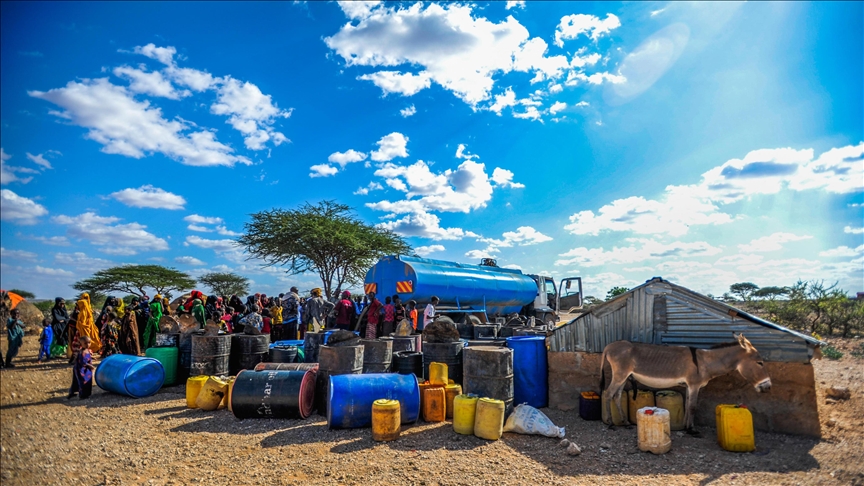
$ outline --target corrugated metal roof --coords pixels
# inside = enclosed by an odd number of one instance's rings
[[[659,278],[654,278],[622,295],[597,307],[555,330],[547,340],[550,351],[572,351],[601,352],[609,343],[619,340],[660,344],[681,345],[703,348],[733,340],[733,332],[744,333],[767,361],[806,362],[812,357],[814,347],[824,345],[821,341],[783,327]]]

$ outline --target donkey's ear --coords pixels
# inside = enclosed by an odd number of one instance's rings
[[[743,333],[734,333],[734,334],[738,341],[740,345],[746,349],[749,349],[753,345],[744,337]]]

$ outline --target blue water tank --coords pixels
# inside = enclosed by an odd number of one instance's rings
[[[522,307],[534,301],[538,291],[536,282],[519,270],[444,261],[405,256],[389,256],[381,258],[366,274],[365,284],[376,284],[376,293],[383,302],[385,296],[399,295],[403,302],[412,299],[422,306],[429,302],[432,296],[439,296],[441,306],[482,309],[484,302],[488,316],[519,312]]]
[[[513,350],[513,380],[514,405],[525,403],[536,408],[545,408],[548,404],[548,380],[547,351],[544,336],[516,336],[506,338],[507,346]]]
[[[327,410],[328,425],[331,429],[371,427],[373,402],[378,399],[398,400],[401,408],[400,413],[402,424],[413,423],[418,419],[420,411],[420,394],[418,381],[414,374],[372,373],[368,374],[344,375],[330,376],[329,403]]]
[[[162,387],[165,377],[165,372],[162,364],[157,360],[153,358],[116,354],[106,358],[101,362],[96,370],[95,375],[97,385],[104,390],[136,398],[146,397],[154,394]]]

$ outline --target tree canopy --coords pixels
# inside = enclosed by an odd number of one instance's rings
[[[222,273],[216,272],[212,272],[203,275],[198,278],[199,282],[211,289],[213,294],[221,296],[230,296],[236,294],[242,297],[249,293],[249,279],[245,277],[229,272]]]
[[[26,299],[35,299],[36,297],[37,296],[33,293],[29,291],[18,289],[10,289],[8,292],[14,293]]]
[[[192,289],[196,284],[195,280],[188,275],[173,268],[156,265],[126,265],[98,271],[92,277],[76,282],[72,287],[78,291],[106,295],[111,292],[122,292],[139,296],[146,295],[145,288],[151,288],[163,295],[170,298],[171,292]]]
[[[619,286],[615,286],[607,292],[606,300],[614,299],[613,298],[628,292],[629,290],[628,288]]]
[[[366,272],[380,257],[393,254],[411,254],[411,246],[402,238],[389,230],[365,223],[354,216],[350,207],[333,201],[323,201],[315,205],[307,203],[294,210],[276,209],[251,214],[251,222],[244,224],[245,233],[237,240],[251,256],[263,260],[266,265],[282,265],[289,274],[299,274],[312,271],[318,273],[327,296],[340,292],[343,286],[362,283]]]

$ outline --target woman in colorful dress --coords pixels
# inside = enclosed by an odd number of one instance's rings
[[[149,316],[143,338],[142,346],[142,351],[154,346],[155,342],[155,336],[159,331],[159,322],[162,316],[162,297],[160,294],[156,294],[149,306]]]
[[[113,310],[108,312],[106,322],[102,331],[103,340],[102,345],[101,356],[103,359],[114,354],[122,354],[119,345],[119,338],[121,327],[115,312]]]
[[[99,335],[99,331],[94,322],[94,318],[91,305],[90,296],[86,293],[82,293],[76,304],[77,315],[76,324],[77,336],[79,340],[85,336],[89,337],[89,349],[94,352],[98,352],[101,348],[101,341]]]

